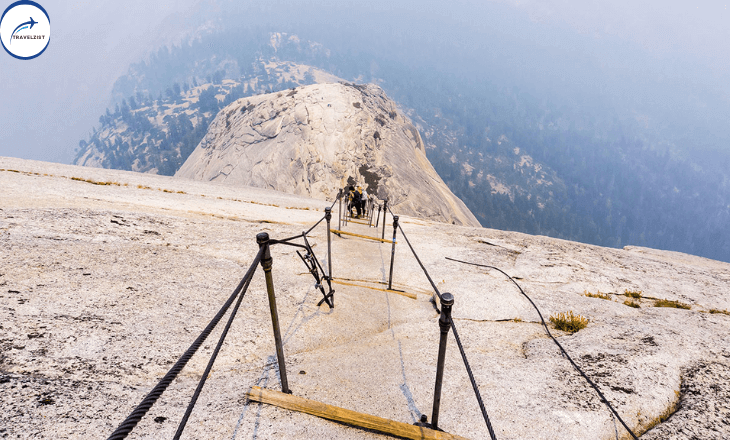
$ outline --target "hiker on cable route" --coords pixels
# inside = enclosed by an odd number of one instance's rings
[[[355,206],[357,213],[357,217],[355,218],[361,218],[362,210],[362,189],[359,185],[356,190],[353,193],[353,205]]]
[[[357,187],[362,190],[361,199],[361,209],[363,214],[367,217],[367,205],[369,198],[368,200],[368,195],[365,189],[360,187]]]
[[[355,218],[354,217],[352,210],[354,206],[354,196],[355,188],[354,186],[350,186],[347,188],[348,192],[346,198],[347,203],[347,207],[348,213],[349,213],[351,218]]]

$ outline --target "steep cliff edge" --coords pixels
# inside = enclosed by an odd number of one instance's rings
[[[478,221],[461,200],[450,191],[428,161],[422,141],[416,128],[378,86],[337,83],[306,86],[287,91],[240,99],[222,110],[210,126],[208,133],[176,174],[176,176],[198,180],[216,181],[235,186],[254,186],[318,198],[334,199],[338,188],[354,183],[361,185],[381,199],[387,199],[395,212],[443,222],[479,227]]]

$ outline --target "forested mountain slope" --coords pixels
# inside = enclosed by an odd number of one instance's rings
[[[208,130],[208,126],[221,108],[242,97],[321,81],[330,81],[339,79],[317,69],[292,63],[272,62],[256,64],[249,75],[228,80],[224,70],[220,69],[199,80],[194,76],[181,84],[176,82],[153,97],[148,90],[142,91],[138,90],[117,104],[113,112],[109,110],[100,117],[101,128],[94,130],[88,141],[81,140],[74,164],[172,175],[176,172],[195,148]]]
[[[452,191],[461,198],[484,226],[551,236],[616,247],[636,245],[675,250],[730,261],[730,241],[725,226],[730,223],[730,155],[717,153],[700,134],[681,130],[679,125],[636,110],[621,111],[590,88],[565,85],[565,89],[548,84],[541,90],[505,85],[497,69],[493,81],[467,80],[372,52],[352,52],[332,41],[334,49],[284,33],[260,34],[250,30],[238,29],[211,33],[182,46],[162,49],[148,60],[131,67],[129,73],[117,81],[114,98],[121,102],[119,111],[102,118],[102,127],[87,141],[83,140],[77,162],[172,175],[197,144],[218,108],[238,97],[336,78],[322,74],[284,80],[285,66],[299,66],[300,71],[326,72],[349,81],[378,83],[408,114],[422,133],[429,160]],[[143,99],[150,119],[161,120],[156,130],[145,128],[118,140],[109,136],[110,128],[131,130],[125,120],[124,100],[140,95],[159,97],[155,104]],[[213,84],[217,103],[204,96],[202,109],[193,95],[202,93],[201,83]],[[105,152],[89,162],[88,143]],[[139,148],[146,140],[155,139],[157,147]],[[189,114],[196,106],[203,111],[199,117]],[[186,92],[185,84],[200,84]],[[178,95],[175,83],[183,85]]]

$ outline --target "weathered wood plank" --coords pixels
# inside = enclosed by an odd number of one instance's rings
[[[417,299],[417,295],[414,293],[396,290],[392,290],[379,288],[365,285],[350,283],[339,281],[333,278],[332,282],[336,284],[359,287],[380,291],[398,294],[413,299]]]
[[[364,225],[370,225],[369,222],[358,220],[349,219],[348,218],[347,223],[354,223]]]
[[[383,239],[375,237],[367,236],[353,233],[334,229],[330,229],[331,232],[336,234],[340,234],[352,236],[368,239],[381,242],[392,243],[392,240],[388,239]]]
[[[289,410],[301,412],[323,418],[403,438],[418,440],[466,440],[465,438],[447,433],[366,414],[319,402],[296,396],[254,386],[248,393],[249,400],[274,405]]]

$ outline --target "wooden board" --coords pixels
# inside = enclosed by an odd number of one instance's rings
[[[347,219],[347,223],[354,223],[364,225],[369,225],[369,222],[360,220]]]
[[[253,386],[248,393],[249,400],[274,405],[289,410],[301,412],[323,418],[403,438],[418,440],[466,440],[465,438],[439,431],[369,415],[280,392]]]
[[[384,281],[380,281],[369,279],[357,279],[341,277],[337,277],[333,280],[348,282],[359,283],[364,283],[365,286],[368,286],[372,284],[388,285],[388,282]],[[420,288],[416,288],[412,286],[408,286],[409,292],[412,292],[414,294],[419,294],[429,296],[429,297],[434,296],[434,291],[430,290],[425,290]],[[400,288],[404,285],[394,282],[393,285]],[[392,289],[395,291],[403,292],[403,290]]]
[[[329,229],[332,233],[345,235],[358,237],[387,243],[392,243],[392,240],[387,239],[383,239],[375,237],[367,236],[339,230],[333,229]]]
[[[413,299],[417,299],[417,295],[414,293],[396,290],[384,289],[379,288],[365,285],[350,283],[339,281],[333,278],[332,282],[336,284],[345,285],[364,288],[380,291],[398,294]]]

